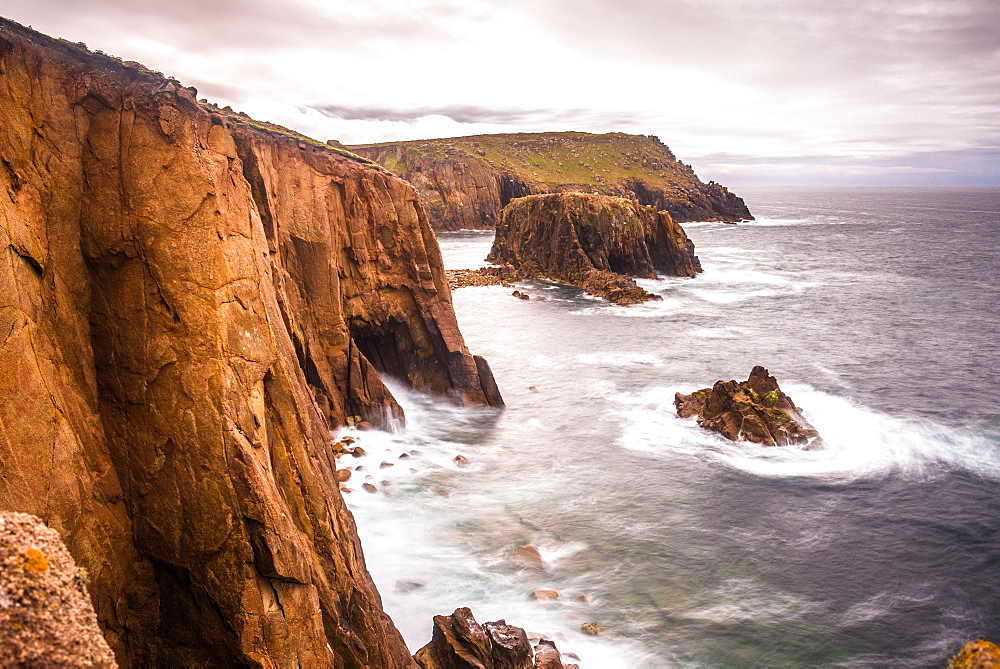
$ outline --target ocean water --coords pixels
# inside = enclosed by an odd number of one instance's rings
[[[388,610],[414,652],[430,638],[432,616],[469,605],[480,622],[499,618],[555,640],[561,651],[576,654],[583,669],[742,666],[939,666],[968,639],[1000,636],[1000,189],[740,189],[757,221],[737,225],[685,224],[706,271],[696,278],[641,281],[663,301],[622,308],[590,298],[579,290],[540,281],[517,285],[533,299],[518,300],[504,287],[462,288],[452,295],[468,347],[489,360],[508,406],[504,410],[464,409],[394,388],[407,413],[408,427],[396,433],[356,433],[368,456],[343,462],[357,467],[346,498],[355,513],[368,564]],[[755,364],[765,365],[824,437],[824,449],[770,448],[729,442],[674,414],[672,395],[705,387],[721,379],[744,379]],[[492,243],[491,232],[457,232],[438,236],[449,268],[480,267]],[[525,543],[540,547],[547,570],[524,570],[510,560],[510,550]],[[528,597],[535,588],[556,589],[560,599],[542,603]],[[597,637],[581,633],[585,621],[605,628]],[[366,476],[380,492],[360,491]]]

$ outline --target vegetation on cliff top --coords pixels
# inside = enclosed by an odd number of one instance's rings
[[[347,148],[359,149],[400,147],[429,158],[460,160],[481,160],[500,171],[516,174],[524,181],[564,188],[568,185],[599,188],[631,179],[638,179],[666,190],[679,189],[698,179],[691,166],[678,162],[669,148],[655,136],[635,135],[618,132],[603,134],[570,131],[562,132],[496,134],[453,138],[355,145]],[[408,170],[404,154],[399,153],[384,161],[385,167],[403,176]]]

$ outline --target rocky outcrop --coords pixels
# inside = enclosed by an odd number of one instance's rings
[[[703,183],[689,166],[677,161],[673,153],[657,137],[616,133],[598,135],[582,132],[544,132],[489,135],[350,146],[350,150],[375,161],[411,182],[419,192],[435,230],[492,229],[499,220],[501,210],[513,199],[528,195],[562,192],[585,192],[624,197],[669,213],[678,221],[739,221],[753,218],[742,199],[715,182]]]
[[[196,101],[195,91],[140,67],[0,21],[0,382],[0,508],[36,514],[63,537],[74,559],[90,574],[90,591],[101,628],[121,665],[406,667],[413,661],[381,604],[364,562],[354,523],[338,490],[329,430],[350,421],[385,425],[404,417],[382,377],[468,404],[502,403],[486,362],[469,354],[458,329],[437,243],[411,186],[355,155]]]
[[[530,669],[534,667],[532,647],[524,630],[508,624],[503,620],[479,625],[475,620],[470,609],[462,606],[449,616],[435,616],[431,641],[417,652],[415,659],[422,669],[452,669],[456,668],[495,669]]]
[[[514,281],[520,281],[523,277],[511,267],[488,266],[472,270],[466,269],[446,270],[446,275],[452,290],[462,287],[500,285],[510,287]]]
[[[488,258],[490,262],[511,268],[525,277],[545,278],[582,287],[588,292],[621,305],[659,298],[639,288],[631,277],[655,278],[660,274],[691,277],[702,270],[692,244],[681,227],[667,214],[624,198],[578,193],[561,193],[520,198],[511,202],[502,213],[493,247]]]
[[[28,514],[0,512],[0,667],[63,667],[67,666],[116,667],[113,655],[101,633],[85,584],[86,575],[79,570],[57,533],[43,524],[39,519]]]
[[[949,659],[946,669],[1000,669],[1000,647],[983,638],[977,640],[966,643],[958,653]]]
[[[763,366],[755,366],[746,382],[719,381],[711,388],[706,388],[687,395],[676,393],[675,404],[679,417],[686,418],[696,416],[700,426],[719,433],[733,441],[748,441],[769,446],[813,443],[819,435],[805,420],[791,398],[781,391],[774,377]]]

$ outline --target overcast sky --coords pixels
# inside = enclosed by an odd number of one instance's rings
[[[731,186],[797,184],[926,185],[1000,185],[1000,0],[0,0],[0,14],[46,33],[140,62],[197,87],[202,97],[293,128],[322,140],[334,138],[347,144],[497,132],[558,130],[619,131],[657,135],[703,177]]]

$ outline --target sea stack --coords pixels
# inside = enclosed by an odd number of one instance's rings
[[[746,382],[719,381],[711,388],[705,388],[688,395],[676,392],[675,405],[679,416],[685,418],[696,416],[699,426],[719,433],[733,441],[748,441],[769,446],[780,446],[796,444],[806,444],[818,438],[818,433],[801,415],[800,410],[789,397],[781,391],[775,378],[762,366],[755,366]]]
[[[582,287],[589,293],[619,304],[629,304],[660,298],[638,287],[631,277],[656,278],[659,274],[690,277],[702,271],[693,244],[669,214],[625,198],[583,193],[558,193],[523,197],[511,201],[501,213],[495,240],[488,261],[499,265],[508,266],[526,278],[543,278]]]

